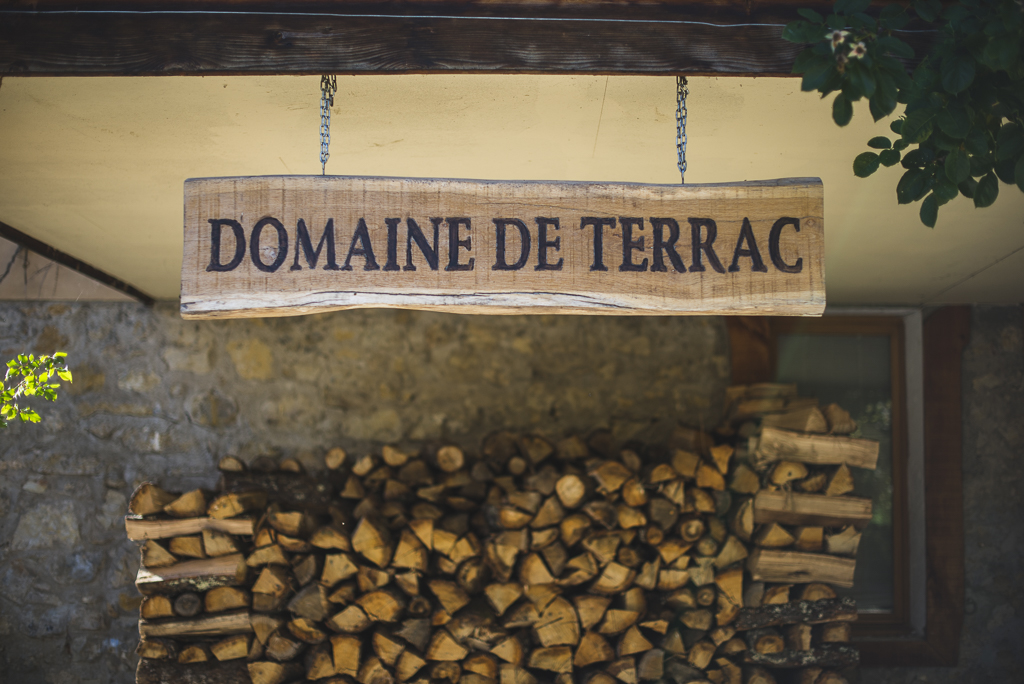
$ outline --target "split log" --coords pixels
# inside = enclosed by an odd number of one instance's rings
[[[615,658],[615,653],[604,637],[598,633],[588,632],[581,639],[573,660],[573,664],[577,667],[584,667],[596,663],[610,661]]]
[[[825,599],[813,601],[797,601],[784,604],[742,609],[734,626],[739,630],[748,630],[771,626],[798,623],[817,624],[836,621],[853,621],[857,619],[856,601],[848,597],[840,599]]]
[[[337,635],[330,638],[335,666],[337,674],[353,677],[357,676],[359,671],[361,642],[359,638],[351,635]]]
[[[206,558],[207,556],[203,548],[202,539],[198,534],[189,536],[172,538],[169,543],[168,550],[177,557],[200,558]]]
[[[771,427],[764,427],[761,433],[755,458],[756,464],[761,465],[784,459],[818,465],[836,465],[843,464],[874,470],[877,464],[879,445],[877,441],[825,435],[807,435]]]
[[[208,506],[206,513],[209,517],[217,519],[229,519],[250,512],[260,512],[266,507],[267,497],[265,491],[254,490],[250,491],[225,493],[215,498]]]
[[[173,641],[161,639],[142,639],[139,643],[135,651],[141,658],[160,659],[176,659],[177,655],[177,646]]]
[[[567,646],[550,647],[536,648],[531,652],[529,660],[529,667],[559,673],[570,673],[573,669],[573,657],[572,650]]]
[[[755,549],[748,558],[747,567],[752,579],[756,581],[787,583],[824,582],[843,587],[852,587],[856,563],[854,559],[820,554],[762,549]]]
[[[766,588],[761,599],[760,605],[772,605],[788,603],[790,600],[790,590],[793,586],[789,584],[783,584]]]
[[[386,568],[390,562],[393,552],[389,534],[386,528],[370,518],[364,517],[358,524],[351,540],[353,550],[381,568]]]
[[[206,497],[202,490],[196,489],[181,495],[176,499],[165,506],[163,512],[175,518],[193,518],[201,516],[205,514],[207,509]]]
[[[165,617],[173,617],[175,614],[173,610],[171,599],[165,596],[158,595],[144,597],[140,606],[140,615],[142,619],[157,619]]]
[[[834,644],[823,644],[813,649],[805,651],[784,650],[780,652],[764,654],[748,651],[744,653],[744,663],[779,668],[804,668],[808,667],[839,668],[855,666],[859,664],[859,651],[855,648],[850,646]]]
[[[803,623],[788,626],[785,633],[786,648],[797,651],[803,651],[810,650],[812,646],[812,629],[811,625]],[[837,623],[840,624],[850,624],[848,623]]]
[[[775,522],[786,524],[828,527],[844,526],[850,523],[861,528],[871,521],[872,503],[870,499],[854,497],[833,497],[821,495],[762,490],[754,498],[754,522],[759,524]]]
[[[203,617],[192,619],[170,620],[155,622],[140,620],[139,625],[140,635],[144,637],[192,637],[219,636],[235,634],[245,634],[253,631],[248,611],[238,611],[220,615]]]
[[[212,655],[207,647],[202,644],[193,644],[184,648],[179,654],[177,659],[179,663],[197,663],[208,662],[212,659]]]
[[[202,531],[201,535],[203,548],[207,556],[213,557],[217,557],[234,554],[240,551],[238,544],[233,536],[219,531],[206,529]]]
[[[844,464],[838,467],[828,478],[824,493],[827,496],[840,496],[853,491],[855,487],[852,474],[847,466]]]
[[[162,512],[165,507],[177,499],[177,495],[168,492],[150,482],[145,482],[138,486],[133,493],[129,501],[128,510],[130,514],[139,516],[154,515]]]
[[[226,638],[211,645],[210,650],[217,660],[222,661],[228,661],[244,658],[249,654],[252,637],[248,634],[238,634]]]
[[[136,684],[252,684],[255,680],[251,679],[245,663],[237,661],[222,663],[218,662],[182,664],[174,661],[143,659],[139,661],[136,672]],[[255,684],[283,684],[283,680],[276,682],[263,680]]]
[[[336,674],[336,669],[333,663],[330,646],[326,644],[320,644],[308,650],[303,659],[305,670],[307,680],[321,680]]]
[[[242,584],[246,577],[246,566],[240,553],[216,558],[188,561],[160,568],[140,568],[136,580],[136,587],[143,595],[164,594],[176,594],[186,589],[201,592],[219,586],[234,586]]]
[[[769,478],[772,484],[782,486],[793,481],[802,479],[808,476],[808,468],[803,464],[798,462],[788,461],[779,461],[772,469]]]
[[[783,413],[768,415],[763,418],[761,423],[762,427],[769,427],[805,433],[824,433],[829,432],[829,425],[823,412],[816,406],[806,406],[787,411]]]
[[[754,542],[757,546],[767,548],[782,548],[790,546],[794,543],[795,539],[787,530],[777,523],[772,522],[762,527],[757,533]]]
[[[282,663],[267,661],[260,661],[248,663],[248,673],[251,684],[283,684],[303,675],[303,670],[301,665],[297,663]]]
[[[812,527],[799,527],[794,530],[794,548],[800,551],[821,551],[823,548],[823,535],[824,531],[822,527]]]
[[[246,518],[240,518],[221,520],[212,518],[202,517],[180,520],[146,520],[125,516],[125,526],[128,539],[134,541],[143,541],[151,539],[162,539],[200,533],[205,530],[212,530],[234,535],[252,536],[254,531],[254,521]]]
[[[826,550],[829,554],[855,556],[857,553],[861,537],[861,533],[851,526],[836,534],[825,536],[825,543]]]
[[[226,456],[221,458],[218,464],[218,469],[224,472],[231,472],[235,473],[244,472],[248,469],[243,461],[233,456]]]
[[[854,432],[857,428],[857,423],[853,421],[849,413],[840,407],[838,404],[832,403],[825,407],[824,414],[827,420],[829,427],[829,431],[834,434],[844,435]]]
[[[835,622],[822,625],[820,639],[821,643],[847,643],[851,641],[852,627],[849,622]]]
[[[749,631],[745,634],[749,650],[759,654],[774,654],[782,652],[785,648],[785,643],[781,635],[773,629],[769,628],[762,628]]]
[[[748,668],[744,673],[744,684],[776,684],[776,680],[770,672],[760,667],[756,667],[752,668]]]
[[[811,583],[804,586],[799,597],[801,601],[815,601],[823,599],[833,599],[837,598],[837,594],[828,584],[820,583]]]
[[[149,568],[157,568],[170,566],[178,563],[178,558],[156,541],[148,540],[141,548],[141,566]]]

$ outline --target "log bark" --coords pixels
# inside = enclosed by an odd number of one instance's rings
[[[823,644],[813,649],[805,651],[784,650],[780,652],[763,654],[750,651],[745,652],[743,657],[745,663],[770,667],[791,669],[808,667],[839,668],[855,666],[859,664],[859,651],[855,648],[850,646],[833,644]]]
[[[857,619],[857,610],[855,601],[847,596],[841,599],[824,599],[813,601],[798,601],[782,604],[742,609],[734,626],[739,630],[748,630],[771,626],[799,623],[816,624],[837,621],[852,621]]]
[[[189,590],[201,593],[218,586],[237,586],[244,582],[246,575],[246,566],[240,553],[216,558],[188,561],[160,568],[140,568],[136,580],[136,587],[143,595],[166,594],[174,594]]]
[[[254,520],[245,518],[240,518],[221,520],[212,518],[202,517],[180,520],[146,520],[130,516],[125,516],[125,526],[128,539],[134,541],[143,541],[151,539],[162,539],[200,533],[204,530],[213,530],[233,535],[252,536],[254,531]]]
[[[253,628],[250,622],[249,612],[245,610],[213,616],[207,616],[191,619],[164,620],[157,622],[139,620],[139,634],[144,637],[193,637],[216,636],[251,633]]]
[[[856,560],[849,558],[800,552],[763,549],[755,549],[748,558],[747,567],[752,579],[756,581],[787,583],[824,582],[843,587],[852,587]]]
[[[245,663],[241,661],[181,664],[174,661],[161,661],[146,659],[140,659],[136,672],[136,684],[253,684]]]

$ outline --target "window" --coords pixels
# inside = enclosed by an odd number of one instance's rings
[[[858,553],[855,586],[847,593],[857,599],[861,614],[854,631],[866,666],[956,664],[963,599],[962,501],[960,493],[960,357],[968,333],[969,313],[961,307],[946,307],[923,322],[920,309],[828,310],[823,318],[730,318],[734,384],[768,381],[795,383],[801,396],[817,397],[822,405],[836,401],[858,421],[858,435],[881,442],[877,470],[855,472],[856,494],[874,500],[873,519],[865,530]]]

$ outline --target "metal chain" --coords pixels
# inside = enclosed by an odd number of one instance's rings
[[[330,135],[331,111],[334,101],[334,96],[337,90],[336,77],[323,75],[321,79],[321,89],[320,112],[321,116],[320,135],[320,159],[322,166],[322,174],[325,175],[325,167],[329,157]]]
[[[686,148],[687,144],[686,129],[687,115],[686,98],[688,94],[687,79],[683,76],[677,76],[677,107],[676,114],[677,132],[676,141],[678,160],[678,166],[681,178],[681,183],[685,185],[685,173],[687,168],[686,155]]]

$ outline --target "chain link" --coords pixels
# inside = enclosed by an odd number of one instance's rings
[[[330,136],[331,108],[334,103],[334,96],[337,90],[336,77],[323,75],[321,79],[321,89],[320,112],[321,116],[320,135],[320,159],[322,166],[322,174],[325,175],[325,168],[329,156]]]
[[[687,79],[683,76],[677,76],[676,84],[677,106],[676,114],[677,132],[676,141],[678,160],[678,166],[681,178],[681,183],[685,185],[685,173],[687,168],[686,155],[687,138],[686,133],[687,112],[686,99],[688,94]]]

